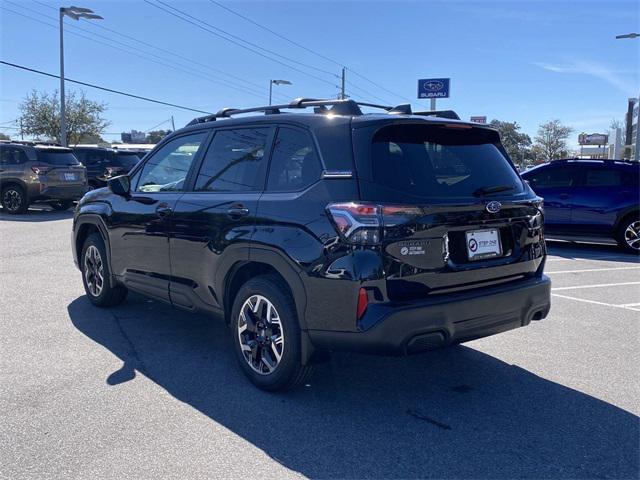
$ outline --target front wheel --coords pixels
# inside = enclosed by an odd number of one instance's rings
[[[101,307],[108,307],[117,305],[123,302],[127,294],[127,290],[124,286],[120,285],[111,286],[109,266],[106,260],[107,259],[105,246],[101,236],[97,233],[93,233],[85,240],[81,255],[81,269],[84,288],[88,299],[95,305]]]
[[[625,218],[621,223],[618,233],[618,237],[617,240],[620,246],[627,251],[633,253],[640,254],[640,215],[636,214],[636,215]]]
[[[301,336],[294,302],[287,288],[279,278],[273,275],[263,275],[250,280],[242,286],[234,300],[230,325],[234,348],[240,367],[252,383],[261,389],[271,391],[283,391],[293,388],[304,380],[310,372],[310,366],[301,364]]]
[[[26,212],[29,207],[27,197],[23,189],[19,186],[12,185],[2,189],[1,196],[1,201],[4,211],[10,214],[21,214]]]

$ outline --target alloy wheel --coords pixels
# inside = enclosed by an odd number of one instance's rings
[[[251,368],[260,375],[268,375],[274,372],[280,363],[284,350],[284,333],[281,320],[275,306],[266,297],[259,295],[253,295],[246,300],[242,306],[238,320],[238,338],[243,356]]]
[[[17,190],[13,189],[8,189],[4,192],[3,199],[3,206],[8,210],[12,212],[18,211],[22,205],[22,200],[23,202],[22,195]]]
[[[635,220],[630,223],[625,230],[624,235],[625,241],[629,247],[636,251],[640,251],[640,220]]]
[[[102,259],[99,251],[95,245],[89,245],[85,253],[84,262],[84,273],[86,284],[90,294],[94,297],[98,297],[102,291],[104,283],[104,271]]]

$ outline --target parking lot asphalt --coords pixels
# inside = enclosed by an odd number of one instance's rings
[[[186,313],[134,294],[112,311],[95,308],[85,299],[79,272],[74,268],[70,251],[71,212],[32,211],[23,216],[0,215],[0,478],[298,478],[639,478],[640,439],[640,261],[610,246],[552,243],[546,270],[553,282],[552,310],[548,318],[524,328],[450,348],[401,359],[337,353],[317,368],[306,386],[284,395],[259,392],[245,380],[235,362],[227,328],[218,320]]]

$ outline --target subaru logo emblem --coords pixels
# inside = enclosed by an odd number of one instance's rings
[[[443,89],[444,87],[444,83],[439,81],[432,81],[428,82],[424,82],[424,89],[428,91],[435,92]]]
[[[501,203],[497,201],[492,201],[486,204],[486,210],[490,213],[496,213],[500,211],[502,207]]]

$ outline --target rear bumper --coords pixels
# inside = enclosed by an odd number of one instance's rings
[[[353,351],[384,354],[401,354],[414,353],[491,335],[527,325],[533,320],[539,320],[546,317],[550,309],[551,280],[543,275],[530,280],[483,289],[475,294],[463,293],[444,295],[425,301],[408,304],[373,304],[368,307],[379,310],[379,320],[368,329],[357,332],[343,332],[320,330],[309,330],[308,335],[314,347],[320,349]]]
[[[79,200],[88,190],[88,185],[66,185],[64,186],[45,186],[34,194],[32,200],[35,201],[62,200]]]

